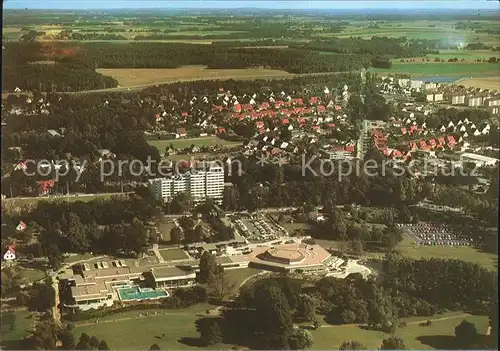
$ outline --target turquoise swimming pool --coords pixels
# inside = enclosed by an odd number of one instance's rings
[[[167,292],[162,290],[147,289],[142,289],[136,286],[132,287],[118,288],[118,293],[121,301],[142,300],[147,300],[164,298],[169,296]]]

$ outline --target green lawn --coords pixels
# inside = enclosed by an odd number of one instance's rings
[[[393,64],[391,69],[370,68],[371,71],[378,73],[392,74],[395,73],[405,73],[417,76],[469,76],[492,75],[496,75],[500,74],[500,64],[476,63],[431,63],[433,62],[425,63],[401,63],[397,62]]]
[[[195,345],[199,335],[196,331],[194,322],[200,317],[196,315],[214,307],[207,304],[199,304],[186,309],[169,311],[157,310],[161,314],[138,318],[139,311],[131,311],[102,318],[99,324],[75,325],[74,334],[77,339],[82,332],[105,340],[112,349],[122,350],[127,349],[146,349],[156,342],[163,349],[177,350],[202,349]],[[420,317],[402,318],[409,323],[406,327],[398,329],[395,334],[403,339],[408,349],[417,349],[452,348],[453,342],[454,328],[464,319],[475,323],[478,330],[481,335],[486,330],[487,322],[487,316],[474,316],[468,315],[464,317],[462,313],[453,312],[432,317],[432,325],[428,327],[422,327],[417,324],[427,319]],[[337,349],[344,340],[356,340],[360,341],[370,348],[375,349],[379,347],[382,340],[390,335],[381,332],[363,329],[355,325],[325,326],[311,332],[314,338],[314,344],[312,349]],[[210,349],[230,349],[232,345],[218,344],[210,347]],[[151,315],[155,310],[147,310]],[[140,324],[140,332],[135,332]],[[130,319],[119,320],[119,318],[132,318]],[[117,322],[110,322],[116,318]]]
[[[242,269],[237,269],[225,270],[225,274],[229,285],[233,285],[231,290],[230,295],[233,295],[237,293],[241,284],[248,278],[263,271],[257,269],[251,268],[240,268]]]
[[[183,250],[179,249],[161,249],[163,250],[159,250],[160,254],[163,258],[166,261],[179,260],[184,259],[188,259],[189,257]]]
[[[153,146],[157,148],[160,152],[161,155],[165,152],[165,148],[171,144],[177,149],[182,149],[187,148],[194,144],[194,145],[199,146],[213,146],[217,145],[234,146],[241,145],[241,142],[235,142],[217,138],[215,137],[201,137],[197,138],[176,139],[166,140],[149,140],[148,143]],[[187,157],[187,154],[182,156]]]
[[[25,337],[29,335],[29,330],[31,329],[32,325],[33,318],[31,313],[26,310],[21,310],[13,312],[2,312],[0,320],[1,322],[1,335],[0,340],[3,342],[20,340]]]
[[[418,246],[414,243],[405,235],[403,241],[398,245],[396,249],[406,256],[413,259],[428,258],[458,259],[475,263],[485,268],[492,270],[496,270],[498,257],[494,254],[484,252],[476,248],[469,246],[430,246],[424,245]],[[367,255],[378,257],[382,257],[383,254],[372,253]]]
[[[120,323],[123,322],[122,319],[135,319],[139,318],[139,314],[149,313],[149,315],[152,315],[151,318],[158,318],[162,317],[159,314],[177,316],[178,315],[190,315],[194,316],[197,314],[202,314],[209,310],[214,308],[214,306],[208,303],[200,303],[189,307],[181,309],[175,309],[169,310],[162,308],[155,309],[135,310],[115,313],[105,316],[99,317],[99,322],[102,323],[108,321],[112,321],[117,320],[116,323]],[[74,326],[81,328],[86,328],[83,325],[91,323],[95,320],[94,319],[86,320],[87,321],[76,322]],[[155,316],[153,315],[156,311],[158,315]],[[150,317],[142,317],[146,319]]]
[[[21,279],[25,282],[29,282],[29,283],[37,281],[44,279],[46,275],[44,270],[40,269],[21,269],[19,271]]]
[[[114,350],[146,350],[153,344],[158,344],[162,350],[191,350],[195,349],[202,350],[207,348],[197,346],[196,342],[200,335],[196,330],[195,321],[199,318],[194,311],[186,309],[181,310],[171,310],[172,314],[164,314],[151,316],[139,319],[134,318],[139,314],[137,310],[130,314],[132,319],[106,323],[102,323],[83,326],[76,325],[73,333],[77,339],[83,333],[106,340],[110,348]],[[211,345],[210,349],[230,349],[232,345],[221,344]],[[201,312],[209,308],[207,304],[195,305],[204,308]],[[180,314],[182,310],[187,314]]]
[[[454,348],[454,328],[464,319],[475,323],[479,333],[484,335],[489,319],[485,316],[471,316],[463,317],[459,314],[453,313],[452,314],[438,315],[429,319],[444,318],[450,318],[445,320],[440,320],[433,321],[431,326],[425,327],[414,324],[401,328],[396,331],[395,335],[403,339],[405,344],[408,349],[450,349]],[[383,339],[391,335],[377,331],[367,330],[354,325],[343,325],[341,326],[332,326],[324,327],[311,331],[314,339],[314,343],[312,349],[318,350],[325,349],[338,349],[340,345],[343,341],[354,340],[360,341],[370,349],[378,349]],[[412,318],[408,320],[412,322],[416,319]],[[425,318],[421,318],[418,320],[425,320]]]
[[[85,253],[87,254],[74,254],[76,255],[69,256],[66,258],[65,258],[64,262],[70,264],[68,263],[72,263],[83,260],[87,260],[92,258],[95,256],[89,253]]]

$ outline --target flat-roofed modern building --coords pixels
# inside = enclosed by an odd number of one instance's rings
[[[500,161],[496,158],[494,158],[478,154],[470,153],[464,153],[460,155],[460,158],[462,162],[470,162],[474,163],[478,166],[493,166],[495,165]]]
[[[102,268],[107,265],[98,265],[89,269],[80,264],[73,267],[73,274],[62,275],[58,277],[60,284],[61,296],[65,295],[63,305],[68,308],[76,308],[82,310],[95,309],[111,305],[116,301],[128,302],[133,301],[157,299],[170,296],[164,289],[191,285],[195,282],[196,274],[189,266],[182,268],[174,266],[140,267],[129,267],[117,265],[113,262],[106,262],[109,268]]]
[[[153,197],[157,200],[162,199],[166,201],[170,201],[178,194],[184,192],[190,194],[195,203],[203,202],[207,199],[213,199],[215,203],[222,204],[224,189],[224,168],[214,163],[208,164],[204,164],[200,167],[194,167],[184,173],[169,177],[150,179],[148,182],[148,186]]]
[[[248,262],[249,266],[253,267],[278,271],[283,271],[292,272],[297,270],[310,271],[325,271],[328,267],[332,260],[332,255],[327,251],[318,245],[309,245],[301,243],[294,243],[292,244],[286,244],[276,245],[272,247],[255,247],[251,253],[245,255],[231,256],[230,259],[234,264],[239,263]]]
[[[151,284],[154,288],[179,287],[189,286],[195,284],[196,274],[193,270],[186,270],[176,267],[158,267],[156,268],[152,268],[149,272],[145,273],[146,279],[152,279]]]

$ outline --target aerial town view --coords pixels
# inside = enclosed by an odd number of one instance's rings
[[[2,2],[1,200],[2,218],[0,350],[498,350],[498,192],[500,141],[500,2],[484,0],[296,1],[211,0],[183,1],[11,0]]]

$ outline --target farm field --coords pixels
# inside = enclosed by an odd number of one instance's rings
[[[470,322],[474,322],[480,334],[484,334],[488,323],[488,318],[485,316],[478,316],[466,315],[459,313],[447,313],[442,315],[437,315],[428,319],[432,320],[432,326],[419,326],[419,322],[425,322],[426,318],[402,318],[401,321],[407,321],[408,325],[402,328],[398,328],[395,334],[403,340],[407,348],[416,350],[429,349],[454,349],[454,329],[464,319]],[[376,331],[363,329],[355,325],[342,325],[340,326],[324,326],[316,330],[311,331],[314,339],[314,343],[312,349],[318,350],[329,349],[338,349],[343,341],[353,340],[357,340],[363,343],[370,349],[378,349],[383,339],[391,335]]]
[[[440,50],[438,54],[427,54],[426,57],[433,58],[439,58],[445,60],[456,58],[460,59],[471,60],[475,60],[479,58],[482,59],[487,59],[491,57],[500,57],[500,52],[496,51],[482,50]]]
[[[478,63],[393,63],[392,68],[390,69],[370,68],[370,71],[378,73],[385,73],[389,74],[400,73],[404,73],[416,76],[463,76],[500,75],[500,64]]]
[[[377,27],[368,27],[369,22],[363,21],[354,21],[341,32],[337,33],[333,32],[327,32],[319,33],[318,37],[322,38],[335,37],[343,38],[352,36],[370,40],[371,36],[405,37],[417,39],[440,40],[446,37],[446,41],[466,44],[477,42],[482,42],[488,45],[498,46],[499,42],[495,35],[486,33],[477,33],[473,31],[457,29],[453,28],[457,21],[435,21],[417,20],[415,21],[393,21],[386,23],[377,23]],[[484,20],[483,24],[491,28],[498,28],[498,24],[488,22]]]
[[[290,76],[291,74],[283,70],[255,68],[245,69],[209,69],[204,66],[186,66],[173,69],[155,69],[129,68],[97,69],[98,72],[106,76],[110,76],[114,78],[118,81],[120,86],[127,87],[165,83],[177,81],[190,81],[208,79],[254,79],[261,78],[263,79]]]
[[[460,85],[462,85],[466,87],[470,87],[486,89],[493,90],[500,90],[500,76],[495,77],[470,78],[468,78],[460,79],[455,82],[455,84]]]
[[[494,254],[485,252],[470,246],[458,246],[454,247],[450,246],[426,246],[428,245],[416,246],[405,234],[403,241],[395,248],[404,255],[410,258],[418,259],[422,258],[427,259],[433,258],[452,259],[458,259],[475,263],[484,268],[492,270],[496,270],[498,257]],[[366,254],[371,257],[381,258],[385,254],[371,253]]]
[[[160,154],[164,154],[165,148],[172,144],[174,148],[178,149],[182,149],[187,148],[194,144],[194,145],[199,146],[213,146],[218,145],[231,146],[235,146],[243,144],[240,142],[229,141],[215,137],[200,137],[198,138],[175,139],[167,140],[149,140],[148,143],[153,146],[157,148],[160,152]],[[185,158],[189,158],[189,155],[180,155]]]

